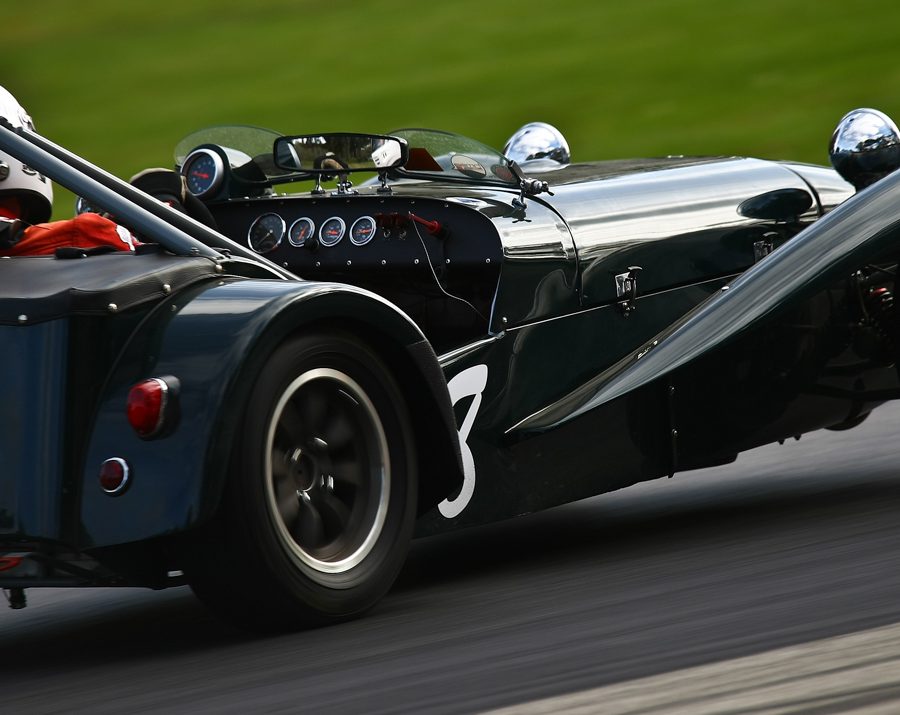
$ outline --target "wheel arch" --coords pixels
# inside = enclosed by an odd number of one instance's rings
[[[432,346],[411,320],[392,304],[364,291],[341,285],[330,290],[319,291],[302,301],[293,302],[286,306],[264,326],[229,391],[237,404],[243,404],[257,370],[261,369],[269,355],[282,343],[303,332],[343,332],[356,336],[371,347],[385,362],[403,395],[410,413],[419,478],[417,514],[428,511],[460,486],[464,476],[454,414],[445,377]],[[222,433],[217,445],[209,451],[214,461],[206,471],[208,475],[224,474],[226,464],[223,458],[228,452],[236,422],[232,420],[228,431]],[[211,514],[218,505],[224,483],[222,479],[208,496],[214,503],[204,505],[204,514]]]

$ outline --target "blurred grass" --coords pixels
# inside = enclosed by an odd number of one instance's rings
[[[827,163],[827,143],[837,119],[854,106],[874,106],[900,118],[900,65],[897,48],[900,7],[866,2],[783,0],[636,0],[626,3],[603,0],[557,0],[553,3],[395,0],[334,3],[305,0],[193,0],[174,4],[45,0],[6,7],[13,52],[6,52],[1,81],[31,111],[41,132],[124,178],[147,166],[171,165],[174,143],[189,132],[209,124],[249,123],[287,132],[330,130],[384,131],[401,126],[429,126],[463,133],[501,149],[507,137],[526,121],[547,120],[564,131],[576,160],[671,154],[737,154]],[[71,214],[71,198],[58,199],[55,217]]]

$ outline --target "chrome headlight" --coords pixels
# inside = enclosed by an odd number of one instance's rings
[[[832,136],[829,147],[831,163],[841,176],[860,190],[900,167],[900,132],[894,122],[886,114],[874,109],[862,108],[851,111],[842,118]]]
[[[564,165],[571,162],[569,147],[563,135],[552,125],[541,122],[531,122],[523,126],[512,135],[506,143],[503,150],[504,155],[520,164],[527,162],[539,160],[548,160],[557,164]]]

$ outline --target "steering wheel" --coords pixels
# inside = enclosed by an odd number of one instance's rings
[[[184,177],[175,171],[161,168],[149,168],[132,177],[130,181],[132,185],[173,208],[187,215],[212,229],[217,229],[216,221],[209,210],[203,202],[188,191]]]

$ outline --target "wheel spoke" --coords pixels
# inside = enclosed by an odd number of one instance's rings
[[[314,548],[324,543],[325,539],[325,527],[320,513],[314,504],[302,499],[298,500],[299,514],[291,529],[291,533],[297,543],[306,548]]]
[[[329,412],[324,429],[331,453],[347,449],[353,446],[357,430],[351,415],[345,406],[335,404]]]
[[[277,501],[277,507],[282,520],[288,530],[291,530],[293,525],[297,523],[298,518],[300,514],[299,500],[295,493],[288,493],[286,489],[283,493],[279,494]]]
[[[279,444],[290,445],[296,445],[301,444],[304,437],[307,432],[305,428],[304,422],[293,400],[288,400],[284,405],[276,429],[275,441]]]
[[[344,449],[336,455],[332,454],[331,467],[331,473],[337,483],[346,484],[356,487],[364,483],[366,468],[354,451]]]
[[[317,385],[313,382],[303,388],[296,403],[304,426],[309,436],[314,436],[321,428],[329,409],[330,398],[327,391],[323,389],[321,385]]]
[[[276,447],[272,448],[271,457],[271,465],[273,478],[276,484],[276,489],[279,482],[288,481],[290,476],[290,472],[287,463],[287,452],[283,449]]]
[[[296,518],[298,513],[296,483],[292,477],[284,461],[284,454],[279,452],[272,455],[272,482],[277,510],[286,526],[290,526]]]
[[[342,535],[350,519],[350,508],[345,504],[334,494],[327,491],[320,492],[315,501],[316,506],[318,507],[323,519],[331,527],[330,531],[338,536]]]

